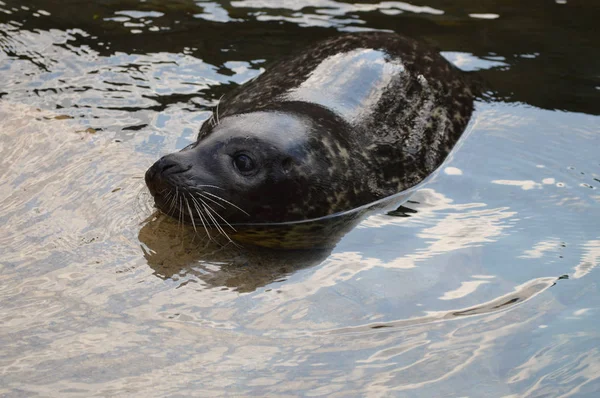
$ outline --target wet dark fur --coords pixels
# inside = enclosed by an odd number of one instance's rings
[[[189,221],[200,218],[181,201],[174,204],[163,196],[166,191],[192,195],[198,190],[216,195],[241,208],[244,212],[216,199],[219,214],[230,223],[261,223],[294,221],[315,218],[354,208],[394,194],[419,183],[441,164],[460,137],[468,122],[473,108],[473,94],[462,73],[426,45],[405,37],[388,33],[370,32],[337,36],[321,42],[274,65],[257,78],[235,89],[221,100],[217,114],[202,125],[197,142],[181,151],[163,158],[148,170],[146,180],[159,208]],[[354,86],[361,92],[368,91],[362,83],[373,77],[379,84],[375,103],[352,103],[353,97],[331,98],[332,87],[323,87],[323,101],[317,88],[297,92],[324,62],[330,62],[337,55],[342,56],[334,71],[357,70],[347,83],[351,95]],[[222,162],[224,147],[244,144],[260,158],[261,175],[253,180],[240,178]],[[370,69],[355,65],[342,65],[353,51],[357,52],[357,63],[372,59],[382,65],[381,78],[368,75]],[[337,100],[342,108],[349,102],[351,111],[337,111]],[[245,132],[236,121],[248,121]],[[320,67],[325,79],[335,79]],[[198,187],[202,185],[214,185],[220,188]],[[293,144],[284,140],[289,133]],[[219,136],[228,134],[227,138],[219,141]],[[302,98],[307,91],[309,100]],[[362,48],[366,55],[360,59]],[[261,120],[266,124],[264,133]]]

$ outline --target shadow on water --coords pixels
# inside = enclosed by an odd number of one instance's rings
[[[209,287],[228,287],[240,292],[250,292],[276,281],[280,281],[296,271],[319,264],[330,254],[331,249],[317,249],[277,251],[266,248],[247,245],[243,247],[220,238],[209,240],[207,236],[198,234],[188,225],[181,226],[174,220],[164,215],[159,215],[154,217],[141,228],[138,237],[143,245],[142,249],[148,264],[159,278],[174,279],[181,275],[192,275],[203,280]]]
[[[327,258],[340,239],[370,214],[387,211],[387,216],[406,217],[417,212],[403,205],[417,188],[402,193],[349,211],[328,216],[319,219],[284,223],[234,225],[235,230],[228,233],[235,241],[228,240],[214,228],[203,231],[194,229],[160,212],[156,212],[144,223],[138,235],[146,259],[156,276],[167,279],[173,279],[180,275],[194,275],[213,287],[224,286],[243,292],[249,292],[286,277],[297,271],[317,265]]]

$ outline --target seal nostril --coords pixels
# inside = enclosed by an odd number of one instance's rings
[[[163,173],[170,169],[173,169],[171,168],[178,166],[175,164],[168,164],[164,166],[162,170]]]
[[[160,174],[166,176],[181,173],[189,170],[193,167],[189,164],[183,164],[177,159],[175,154],[171,154],[163,157],[157,163],[157,168]]]

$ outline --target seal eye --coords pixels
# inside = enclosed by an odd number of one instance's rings
[[[255,169],[255,164],[252,158],[245,154],[239,154],[234,157],[233,162],[238,171],[245,175],[251,174]]]

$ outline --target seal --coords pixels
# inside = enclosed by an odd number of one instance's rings
[[[464,131],[473,110],[473,91],[461,72],[427,45],[393,33],[368,32],[339,35],[321,42],[275,64],[258,77],[238,87],[223,97],[212,117],[202,125],[196,142],[178,152],[162,157],[147,171],[145,179],[157,207],[164,212],[194,225],[211,226],[221,230],[236,224],[284,223],[318,218],[352,209],[398,193],[417,184],[440,166]]]

